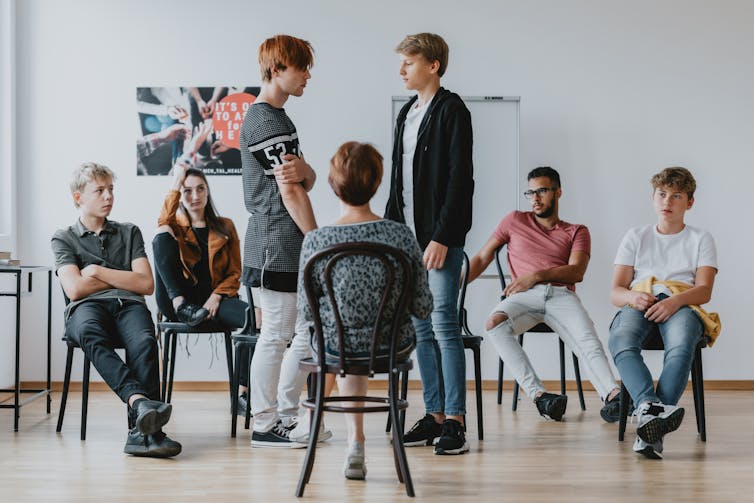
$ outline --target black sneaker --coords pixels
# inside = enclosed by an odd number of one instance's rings
[[[605,422],[612,423],[616,422],[620,420],[620,397],[621,393],[619,393],[611,399],[606,401],[600,411],[600,415]],[[627,410],[627,414],[631,414],[633,410],[633,402],[630,396],[628,398],[629,401]]]
[[[446,419],[442,426],[441,433],[437,442],[435,443],[434,454],[439,455],[453,455],[462,454],[469,451],[469,446],[465,438],[464,428],[459,422],[452,419]]]
[[[209,316],[209,312],[207,309],[184,301],[175,311],[179,321],[193,327],[197,326]]]
[[[434,417],[430,414],[426,414],[423,418],[417,421],[409,431],[405,433],[403,439],[404,446],[410,447],[417,446],[429,446],[433,445],[435,439],[441,435],[443,425],[435,422]]]
[[[131,409],[133,416],[135,429],[146,435],[152,434],[157,432],[170,420],[172,409],[172,405],[164,402],[146,399],[140,399],[135,402],[135,407]]]
[[[567,406],[567,395],[558,395],[546,392],[534,400],[539,412],[543,417],[556,421],[561,421]]]
[[[303,448],[308,445],[292,441],[289,437],[290,432],[280,420],[269,431],[265,432],[252,431],[251,446],[254,447],[277,448]]]
[[[131,455],[142,457],[169,458],[177,455],[181,452],[182,448],[181,444],[169,438],[164,432],[160,431],[150,434],[145,434],[135,428],[129,431],[126,443],[124,448],[124,452]]]

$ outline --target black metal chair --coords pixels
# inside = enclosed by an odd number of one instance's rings
[[[67,345],[66,365],[58,419],[56,428],[56,432],[60,433],[62,429],[70,384],[73,356],[74,350],[77,348],[81,349],[80,345],[74,341],[68,339],[65,334],[62,339]],[[80,438],[82,441],[86,440],[87,421],[88,413],[88,399],[91,363],[88,357],[84,353],[82,386],[82,407],[80,429]],[[128,406],[126,405],[127,424],[130,430],[133,426],[130,416],[128,412]],[[63,293],[66,307],[70,302],[69,298]],[[113,349],[126,349],[121,345],[116,345]]]
[[[303,406],[313,410],[310,439],[297,489],[297,496],[301,497],[310,478],[315,458],[318,437],[324,411],[346,413],[389,412],[392,423],[399,424],[399,412],[409,407],[407,401],[398,397],[398,376],[412,367],[412,361],[408,358],[399,361],[396,354],[396,338],[400,327],[405,318],[410,295],[413,291],[413,262],[403,251],[382,244],[357,242],[338,244],[327,248],[313,255],[303,269],[304,286],[314,322],[314,336],[316,343],[316,358],[303,359],[300,364],[302,369],[316,374],[316,398],[304,400]],[[385,271],[385,283],[375,320],[369,359],[350,359],[345,353],[344,330],[337,301],[333,289],[332,272],[335,265],[341,260],[355,255],[368,256],[380,261]],[[388,373],[388,397],[366,396],[344,396],[324,397],[325,377],[327,373],[342,375],[361,375],[371,377],[378,373]],[[313,265],[320,261],[326,261],[323,282],[337,324],[337,357],[326,355],[319,300],[313,286]],[[405,484],[407,495],[413,498],[414,492],[405,451],[402,428],[396,427],[393,436],[393,448],[395,465],[399,481]],[[390,328],[389,355],[378,353],[378,340],[383,336],[379,328],[389,323]],[[400,296],[393,313],[386,313],[386,306],[391,303],[391,293],[394,282],[400,280],[399,273],[403,280]],[[365,402],[373,404],[356,407],[345,407],[338,402]]]
[[[483,407],[482,400],[483,396],[481,372],[481,345],[483,337],[474,335],[471,331],[468,325],[468,316],[465,307],[465,299],[468,282],[467,275],[469,264],[469,258],[464,251],[464,259],[461,280],[461,289],[459,293],[458,310],[458,314],[459,322],[464,348],[472,351],[474,362],[477,419],[478,433],[478,439],[482,441],[484,436],[483,423]],[[408,373],[400,375],[401,393],[401,398],[406,399],[407,395]],[[401,411],[400,415],[401,423],[401,427],[405,429],[405,411]],[[386,432],[391,432],[391,427],[390,418],[387,419]],[[442,365],[437,365],[440,370]]]
[[[565,357],[565,346],[562,339],[558,336],[559,348],[560,372],[561,394],[566,394]],[[586,410],[578,360],[576,355],[572,353],[573,364],[581,410]],[[495,261],[502,292],[506,289],[506,282],[500,259],[500,253],[503,247],[499,247],[495,253]],[[497,393],[497,403],[502,404],[502,395],[504,364],[503,360],[499,358],[499,363]],[[555,333],[546,323],[540,323],[525,332],[529,333]],[[519,386],[518,382],[514,382],[512,408],[513,412],[517,410],[519,391]],[[518,343],[523,347],[524,337],[524,332],[518,336]],[[501,301],[506,297],[501,293]]]
[[[259,331],[257,328],[255,309],[251,288],[247,286],[246,290],[248,307],[245,327],[238,333],[231,336],[235,351],[233,370],[233,377],[231,387],[231,395],[232,399],[231,408],[231,436],[235,438],[237,430],[237,416],[236,411],[238,403],[238,391],[240,384],[240,373],[241,365],[245,365],[250,370],[251,362],[259,335]],[[250,400],[247,399],[244,428],[250,429]],[[246,361],[241,361],[242,349],[247,350],[248,358]]]
[[[701,441],[706,442],[706,427],[704,393],[704,386],[701,350],[708,346],[710,339],[705,335],[697,344],[691,370],[692,389],[694,402],[697,428]],[[627,389],[621,383],[620,406],[619,435],[618,436],[620,442],[624,440],[628,412],[629,396]],[[642,350],[664,350],[664,345],[656,323],[652,331],[642,345]]]

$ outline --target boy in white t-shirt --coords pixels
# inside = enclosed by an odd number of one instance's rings
[[[710,300],[717,268],[716,248],[711,233],[684,224],[684,214],[693,206],[696,181],[686,168],[674,167],[665,169],[652,178],[653,193],[652,200],[658,219],[658,224],[629,229],[617,251],[610,301],[621,309],[613,320],[610,328],[609,347],[623,382],[634,401],[639,418],[634,451],[652,459],[662,459],[663,435],[678,429],[683,418],[684,410],[676,405],[686,387],[697,343],[706,334],[704,318],[710,316],[698,308]],[[665,349],[663,369],[655,390],[651,374],[641,356],[641,345],[657,325]]]

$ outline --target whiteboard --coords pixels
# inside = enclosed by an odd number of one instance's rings
[[[481,249],[503,217],[511,211],[518,209],[521,198],[521,178],[519,174],[519,117],[520,97],[486,96],[461,97],[471,113],[473,136],[473,172],[474,184],[472,227],[466,238],[465,251],[470,257]],[[408,96],[392,96],[392,129],[402,106],[411,98]],[[497,275],[493,261],[485,273]]]

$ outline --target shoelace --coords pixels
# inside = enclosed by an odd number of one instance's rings
[[[279,422],[273,427],[272,431],[278,435],[283,437],[285,438],[289,438],[289,430],[285,428],[285,426],[280,422]]]

